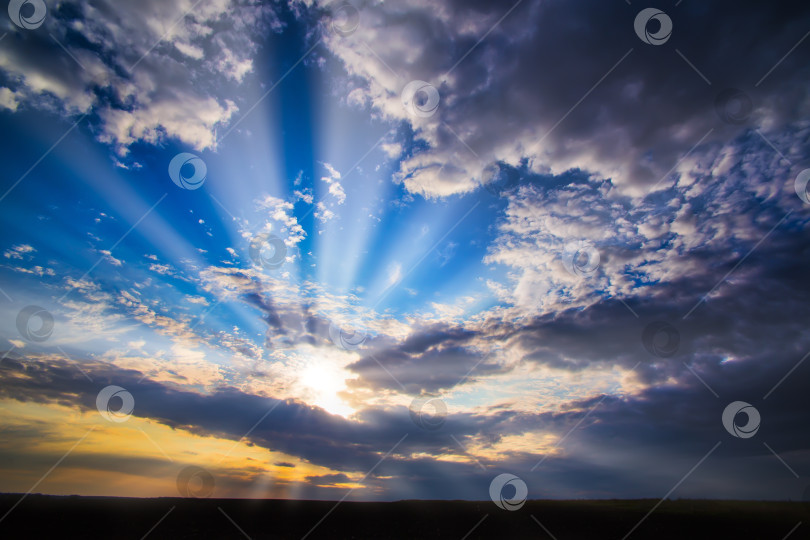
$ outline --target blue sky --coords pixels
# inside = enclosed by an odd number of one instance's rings
[[[0,195],[0,321],[3,428],[14,434],[0,449],[17,460],[0,489],[23,492],[90,427],[103,466],[82,446],[40,489],[46,492],[115,495],[129,481],[141,497],[173,494],[179,465],[203,466],[217,479],[216,496],[341,499],[450,498],[486,499],[490,480],[505,470],[524,479],[531,497],[653,497],[662,495],[719,440],[712,462],[682,490],[685,496],[787,499],[801,493],[810,455],[798,428],[807,419],[801,366],[807,349],[807,205],[794,180],[809,166],[808,8],[743,5],[661,5],[675,29],[665,43],[653,46],[633,31],[640,6],[528,1],[504,7],[494,2],[358,2],[350,8],[311,2],[213,1],[124,5],[49,1],[43,25],[28,30],[6,20],[0,44],[0,157],[4,165]],[[758,441],[730,437],[720,420],[724,407],[739,399],[763,412]],[[111,424],[98,414],[95,398],[109,384],[126,389],[136,404],[125,422]],[[208,174],[199,189],[181,189],[170,177],[171,160],[184,152],[203,160]],[[28,305],[42,307],[55,321],[45,340],[31,339],[41,321],[17,320]],[[426,429],[413,409],[432,398],[446,406],[438,429]],[[284,244],[285,260],[273,268],[250,256],[252,244],[272,259],[271,236]],[[358,14],[357,28],[348,29],[339,9]],[[365,474],[382,455],[387,460],[373,476]],[[751,470],[756,482],[740,480],[738,470]],[[423,93],[408,95],[413,80]]]

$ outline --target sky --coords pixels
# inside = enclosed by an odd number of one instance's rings
[[[146,497],[176,496],[350,500],[457,499],[588,498],[684,497],[795,500],[810,497],[810,395],[810,333],[810,195],[810,6],[805,2],[662,1],[650,6],[632,0],[370,1],[143,0],[135,1],[12,0],[0,20],[0,492]]]

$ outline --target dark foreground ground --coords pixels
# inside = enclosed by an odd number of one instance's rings
[[[312,501],[181,499],[172,498],[144,499],[42,496],[30,495],[0,522],[0,538],[36,538],[171,539],[204,538],[299,539],[308,534],[308,539],[447,539],[518,538],[572,540],[623,539],[657,502],[652,500],[614,501],[529,501],[522,509],[512,512],[501,510],[491,502],[407,501],[388,503],[343,503]],[[664,502],[628,537],[634,539],[752,539],[797,540],[810,538],[810,503],[678,500]],[[0,495],[0,516],[4,515],[22,495]]]

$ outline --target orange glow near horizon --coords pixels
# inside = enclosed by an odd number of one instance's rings
[[[32,492],[59,495],[156,497],[178,497],[177,477],[182,468],[192,465],[204,468],[215,477],[215,486],[211,496],[217,498],[296,498],[308,476],[340,474],[335,470],[310,464],[298,458],[239,441],[211,436],[200,436],[135,416],[119,424],[108,422],[92,411],[82,413],[73,408],[2,400],[0,404],[2,417],[0,451],[14,459],[5,459],[0,467],[0,491],[24,493],[36,484]],[[338,490],[362,487],[351,474],[351,482],[341,482],[324,486]],[[64,456],[64,460],[49,475],[42,477]]]

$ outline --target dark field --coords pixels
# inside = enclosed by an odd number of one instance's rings
[[[528,501],[522,509],[512,512],[501,510],[490,502],[436,501],[404,501],[389,503],[341,503],[313,530],[316,524],[335,507],[335,502],[311,501],[158,498],[148,499],[65,497],[30,495],[0,523],[0,538],[58,538],[153,539],[215,538],[300,539],[310,531],[309,539],[386,539],[444,539],[519,538],[571,540],[623,539],[657,502],[653,500],[607,501]],[[679,500],[663,502],[629,537],[635,539],[785,539],[795,540],[810,538],[810,503]],[[0,495],[0,514],[4,514],[20,499],[21,495]]]

